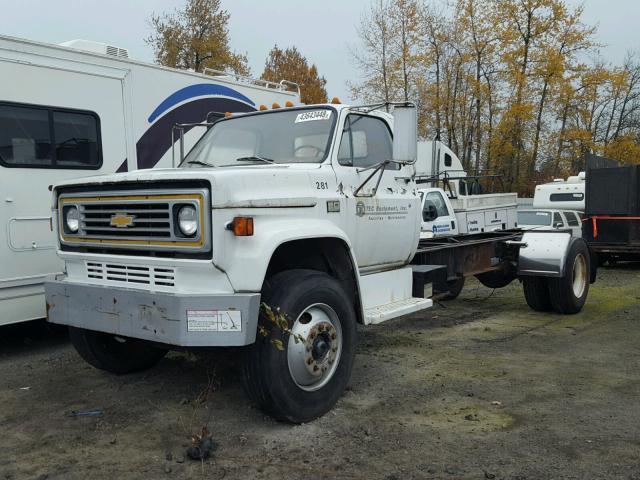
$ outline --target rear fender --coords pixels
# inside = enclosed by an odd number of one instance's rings
[[[567,232],[529,231],[525,232],[521,240],[522,244],[520,248],[517,275],[524,276],[563,277],[565,269],[565,264],[568,251],[573,239],[571,233]]]

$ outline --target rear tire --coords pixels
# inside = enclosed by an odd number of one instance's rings
[[[143,340],[121,337],[110,334],[73,327],[69,327],[69,336],[73,345],[81,357],[88,363],[96,368],[120,375],[146,370],[156,365],[166,354],[168,350],[159,348]]]
[[[549,289],[548,279],[545,277],[524,277],[522,281],[523,283],[523,290],[526,301],[530,308],[536,311],[543,312],[547,312],[552,310],[552,304]]]
[[[587,298],[590,282],[591,271],[589,250],[586,243],[583,239],[575,239],[569,248],[565,264],[565,269],[563,277],[557,278],[549,278],[549,291],[553,308],[557,313],[566,314],[574,314],[581,311]]]
[[[266,337],[258,335],[255,343],[246,349],[242,370],[242,383],[249,398],[265,411],[280,420],[296,423],[308,422],[328,412],[335,404],[345,389],[350,377],[354,360],[356,341],[356,317],[352,301],[337,280],[322,272],[311,270],[296,269],[278,273],[266,281],[262,294],[262,301],[271,308],[286,314],[289,329],[305,340],[296,342],[294,338],[269,322],[261,311],[260,322],[270,334]],[[273,340],[281,342],[285,350],[277,350]]]
[[[448,291],[440,291],[434,290],[434,294],[437,296],[438,300],[448,301],[453,300],[458,297],[463,289],[465,282],[465,277],[460,277],[455,279],[447,281]]]

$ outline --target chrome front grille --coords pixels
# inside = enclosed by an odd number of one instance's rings
[[[122,283],[137,284],[154,286],[171,287],[175,286],[175,273],[173,268],[161,267],[153,267],[134,265],[119,264],[98,262],[86,262],[87,279],[96,279]]]
[[[80,216],[80,230],[86,233],[85,237],[117,238],[168,239],[172,238],[172,214],[170,202],[150,203],[143,201],[133,202],[121,203],[117,202],[83,203],[79,204]],[[126,218],[131,218],[132,224],[127,227],[114,226],[113,218]]]
[[[63,247],[68,245],[89,248],[111,248],[141,250],[166,250],[196,252],[203,252],[210,249],[210,215],[208,190],[203,188],[195,190],[148,190],[128,192],[86,192],[70,194],[61,194],[58,201],[58,221],[60,240]],[[178,228],[177,218],[179,209],[186,205],[195,207],[199,221],[198,230],[193,236],[184,236]],[[69,231],[65,222],[65,212],[70,208],[78,208],[79,227],[76,232]]]

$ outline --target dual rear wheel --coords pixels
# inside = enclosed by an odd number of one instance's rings
[[[581,311],[587,298],[591,276],[590,255],[586,243],[581,239],[576,239],[570,246],[566,260],[563,277],[523,277],[523,284],[524,295],[528,305],[535,311],[553,311],[563,314],[574,314]]]

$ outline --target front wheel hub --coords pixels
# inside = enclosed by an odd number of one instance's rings
[[[342,347],[342,331],[339,319],[335,311],[329,306],[325,304],[315,304],[306,308],[298,317],[292,326],[287,348],[287,361],[291,377],[298,387],[307,391],[318,390],[328,383],[333,376],[338,366]]]

